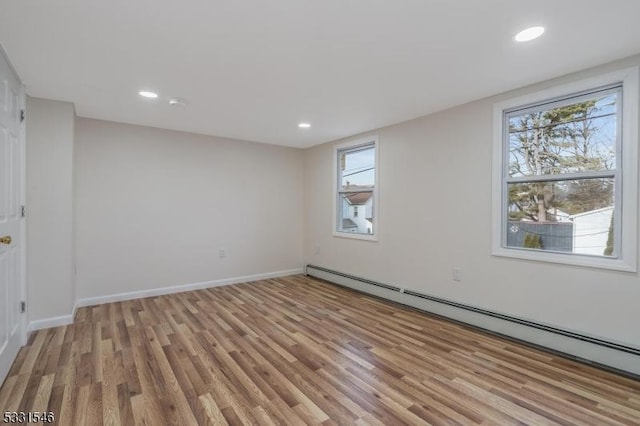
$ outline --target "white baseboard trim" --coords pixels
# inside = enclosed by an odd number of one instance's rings
[[[228,278],[210,281],[188,284],[163,287],[151,289],[128,292],[80,299],[76,302],[77,307],[83,307],[142,298],[158,296],[196,290],[216,287],[280,277],[304,273],[302,268],[292,269],[252,275]]]
[[[28,326],[27,333],[42,329],[60,326],[69,325],[73,322],[77,308],[107,303],[131,300],[141,298],[158,296],[215,287],[248,282],[300,274],[304,272],[303,268],[294,269],[244,276],[228,278],[210,281],[189,284],[179,285],[143,290],[85,298],[76,300],[72,314],[31,321]]]
[[[308,275],[409,306],[431,313],[480,328],[495,333],[571,356],[585,362],[593,363],[638,377],[640,373],[640,347],[608,341],[569,330],[481,309],[433,297],[411,290],[380,283],[321,267],[307,265],[306,271]]]
[[[73,322],[74,315],[73,313],[70,315],[65,315],[37,320],[31,321],[28,325],[27,330],[27,334],[33,331],[42,329],[68,325]]]

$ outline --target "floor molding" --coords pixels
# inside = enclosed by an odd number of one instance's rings
[[[67,315],[58,316],[31,321],[28,325],[27,330],[27,334],[33,331],[48,328],[62,326],[71,324],[73,321],[75,310],[74,308],[74,313]]]
[[[304,272],[303,268],[292,269],[230,278],[187,284],[171,286],[142,290],[78,299],[75,303],[72,314],[31,321],[28,326],[27,333],[37,330],[71,324],[73,320],[77,308],[102,304],[170,294],[229,285],[266,279],[275,278],[299,274]]]

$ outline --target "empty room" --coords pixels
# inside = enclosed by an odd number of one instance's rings
[[[640,3],[636,1],[410,0],[142,1],[18,0],[0,2],[0,424],[117,425],[305,425],[640,425],[639,127],[640,115]]]

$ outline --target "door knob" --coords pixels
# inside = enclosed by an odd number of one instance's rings
[[[7,236],[0,237],[0,243],[5,244],[11,244],[12,240],[11,236]]]

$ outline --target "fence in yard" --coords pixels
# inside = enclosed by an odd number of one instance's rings
[[[547,222],[543,223],[516,221],[509,221],[507,231],[507,247],[524,247],[524,241],[527,234],[540,236],[543,249],[547,250],[573,252],[573,235],[574,225],[570,222]]]

